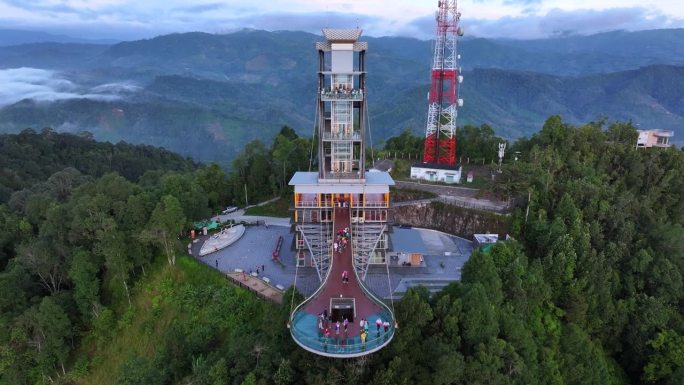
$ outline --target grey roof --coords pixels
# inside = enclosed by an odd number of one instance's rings
[[[363,31],[363,30],[358,28],[352,29],[336,29],[326,28],[322,30],[322,31],[325,38],[329,41],[356,42],[359,39]]]
[[[290,185],[301,185],[308,184],[313,185],[318,184],[318,172],[295,172],[291,180],[287,183]]]
[[[499,239],[499,238],[498,234],[473,234],[474,238],[476,239],[478,243],[482,244],[489,243],[496,243]]]
[[[365,173],[366,184],[371,185],[375,184],[380,185],[395,185],[394,181],[389,173],[380,171],[370,171]]]
[[[652,129],[648,130],[637,130],[638,133],[642,133],[651,134],[658,136],[666,136],[670,137],[674,136],[674,131],[670,130],[658,129]]]
[[[391,186],[396,185],[389,173],[379,171],[365,172],[365,185],[386,185]],[[288,184],[291,185],[317,185],[319,184],[317,172],[296,172]]]
[[[390,235],[392,246],[394,252],[415,253],[427,254],[428,250],[424,243],[419,231],[415,229],[407,229],[396,227],[394,227],[393,231]]]

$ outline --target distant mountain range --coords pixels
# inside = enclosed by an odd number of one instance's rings
[[[314,43],[322,37],[302,32],[269,32],[252,30],[223,35],[184,33],[111,45],[74,43],[35,43],[0,47],[0,82],[6,79],[5,95],[0,89],[0,132],[14,132],[29,126],[36,128],[50,126],[61,131],[91,131],[97,139],[159,145],[201,160],[227,164],[248,140],[259,138],[268,143],[284,123],[309,136],[313,131],[316,61]],[[675,129],[675,139],[684,139],[684,46],[684,29],[633,32],[612,32],[589,36],[537,40],[463,39],[459,48],[465,79],[461,89],[465,104],[459,115],[459,124],[490,124],[502,136],[514,138],[536,132],[550,114],[560,114],[567,122],[582,123],[605,117],[611,120],[631,120],[642,127]],[[368,96],[372,133],[376,142],[408,127],[422,133],[425,119],[432,42],[406,38],[368,38]],[[22,67],[48,69],[42,72],[16,69]]]
[[[121,40],[109,39],[97,39],[77,38],[70,36],[59,34],[54,34],[41,31],[16,30],[12,29],[0,29],[0,46],[10,46],[24,44],[49,42],[64,43],[78,43],[101,44],[114,44],[119,42]]]

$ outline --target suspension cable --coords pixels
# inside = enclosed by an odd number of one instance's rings
[[[374,167],[375,158],[374,155],[374,149],[372,137],[372,133],[370,123],[370,121],[368,103],[367,95],[363,95],[366,99],[364,104],[365,112],[366,119],[367,123],[369,139],[371,147],[372,167]],[[365,149],[362,150],[365,152]],[[365,167],[365,165],[362,166]]]
[[[374,148],[372,138],[372,132],[370,122],[369,110],[368,105],[367,92],[366,94],[366,103],[364,103],[365,110],[366,114],[365,113],[367,123],[369,139],[371,146],[372,165],[374,166],[375,159],[374,152]],[[388,287],[392,312],[394,319],[395,328],[398,328],[398,321],[397,323],[393,298],[391,282],[389,271],[389,264],[385,261],[388,283]],[[364,199],[365,197],[365,183],[364,185]]]
[[[394,306],[392,289],[390,276],[389,271],[389,264],[386,259],[385,262],[387,272],[388,284],[389,294],[392,310],[392,312],[394,319],[395,328],[398,328],[398,323],[396,318],[396,314]]]
[[[288,328],[290,327],[293,316],[294,301],[294,297],[296,289],[296,283],[298,274],[299,260],[299,250],[297,253],[296,260],[296,264],[295,275],[293,285],[291,301],[290,316],[288,323]],[[294,242],[297,242],[296,238]]]
[[[319,114],[320,106],[318,100],[319,95],[316,98],[316,109],[314,118],[314,122],[312,131],[311,144],[309,163],[309,167],[308,171],[311,172],[313,159],[313,155],[314,143],[316,142],[315,137],[316,130]]]

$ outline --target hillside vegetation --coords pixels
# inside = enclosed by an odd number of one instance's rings
[[[511,145],[522,154],[518,162],[506,162],[494,188],[499,194],[531,196],[528,213],[523,205],[512,217],[512,240],[498,244],[488,253],[476,251],[463,268],[462,280],[433,295],[424,289],[411,290],[395,306],[399,326],[394,340],[384,349],[365,358],[336,360],[315,356],[295,346],[284,325],[291,307],[289,301],[280,307],[260,300],[226,282],[210,269],[182,255],[175,245],[177,235],[188,221],[207,215],[211,207],[208,197],[222,192],[226,186],[206,184],[211,167],[188,172],[145,173],[136,184],[114,173],[82,183],[60,199],[47,192],[19,208],[0,207],[0,244],[4,262],[0,277],[0,383],[123,384],[407,384],[648,384],[677,385],[684,382],[683,252],[684,236],[684,154],[676,149],[634,149],[635,127],[623,123],[571,126],[555,116],[548,119],[539,134]],[[282,148],[276,141],[271,152],[259,150],[258,143],[248,148],[240,159],[253,168]],[[291,130],[283,130],[280,141],[296,141]],[[43,204],[41,212],[29,207]]]
[[[67,189],[76,187],[71,179],[98,177],[113,171],[130,180],[136,180],[147,171],[160,170],[189,171],[197,167],[196,163],[175,153],[150,146],[136,146],[121,142],[117,144],[95,142],[89,134],[76,135],[60,134],[48,128],[38,133],[30,129],[25,130],[17,135],[0,135],[0,162],[3,166],[0,170],[0,203],[7,202],[11,194],[17,191],[35,186],[40,182],[52,183],[56,188]],[[59,194],[69,194],[68,190]]]

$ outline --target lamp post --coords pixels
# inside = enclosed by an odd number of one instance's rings
[[[498,172],[500,173],[502,172],[501,168],[502,160],[504,156],[506,145],[505,141],[504,143],[499,143],[498,147],[499,167]]]
[[[284,156],[283,161],[283,180],[282,185],[283,190],[285,189],[286,183],[286,170],[287,158],[297,149],[296,144],[293,143],[294,147]]]

